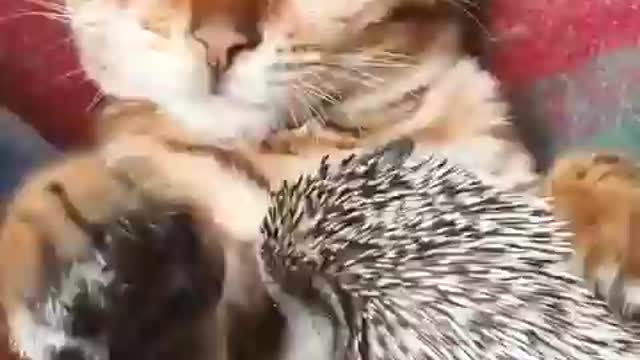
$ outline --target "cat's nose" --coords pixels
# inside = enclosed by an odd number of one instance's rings
[[[259,35],[255,30],[251,29],[243,30],[231,24],[221,21],[211,21],[197,29],[194,33],[195,37],[204,44],[207,52],[207,60],[210,65],[218,75],[222,72],[226,71],[232,64],[236,57],[244,51],[250,50],[256,47],[260,42]]]

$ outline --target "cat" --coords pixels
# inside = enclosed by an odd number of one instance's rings
[[[598,294],[608,301],[612,309],[628,320],[636,318],[640,308],[639,286],[640,268],[640,169],[633,159],[620,153],[601,151],[597,151],[592,154],[578,153],[561,155],[548,174],[543,193],[551,199],[552,207],[558,217],[568,221],[571,230],[575,233],[574,244],[576,252],[569,266],[575,274],[584,277],[588,285]]]
[[[264,141],[270,151],[304,154],[318,142],[341,149],[376,146],[402,136],[412,136],[419,144],[421,153],[436,151],[473,170],[490,183],[511,187],[530,182],[535,177],[533,161],[509,122],[512,113],[496,79],[483,67],[483,41],[489,30],[484,19],[489,3],[483,0],[329,0],[320,2],[313,0],[67,0],[63,11],[70,22],[82,66],[105,93],[122,98],[141,98],[155,102],[183,127],[206,142],[251,137]]]

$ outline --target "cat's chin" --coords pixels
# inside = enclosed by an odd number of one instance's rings
[[[276,108],[238,101],[220,96],[208,96],[206,97],[186,99],[182,98],[176,98],[168,101],[164,100],[158,104],[161,108],[172,116],[183,128],[191,133],[199,142],[221,144],[238,138],[247,139],[261,139],[271,132],[283,126],[286,118],[279,113]]]

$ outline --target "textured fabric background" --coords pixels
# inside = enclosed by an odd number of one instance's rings
[[[570,146],[592,146],[623,147],[637,153],[640,148],[640,138],[630,141],[629,132],[640,133],[640,0],[494,0],[493,25],[496,46],[493,66],[495,71],[508,87],[531,98],[537,108],[549,121],[556,151]]]
[[[43,12],[43,8],[36,4],[40,1],[59,1],[57,0],[0,0],[0,103],[4,103],[31,123],[50,141],[61,147],[81,144],[90,141],[90,127],[86,116],[88,107],[95,94],[94,86],[84,79],[74,55],[73,45],[66,27],[61,23],[43,16],[20,14]]]

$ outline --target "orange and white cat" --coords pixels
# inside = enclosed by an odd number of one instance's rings
[[[108,94],[123,98],[141,98],[153,101],[184,127],[205,141],[254,136],[260,139],[288,125],[296,129],[281,131],[267,141],[274,150],[304,154],[313,142],[322,142],[341,148],[373,146],[404,135],[418,139],[422,152],[439,152],[475,171],[487,181],[509,187],[528,182],[534,177],[532,160],[517,138],[511,136],[510,109],[501,96],[498,82],[478,64],[478,35],[488,32],[478,14],[488,6],[485,1],[449,0],[131,0],[66,0],[65,12],[70,21],[82,64],[88,75]]]

